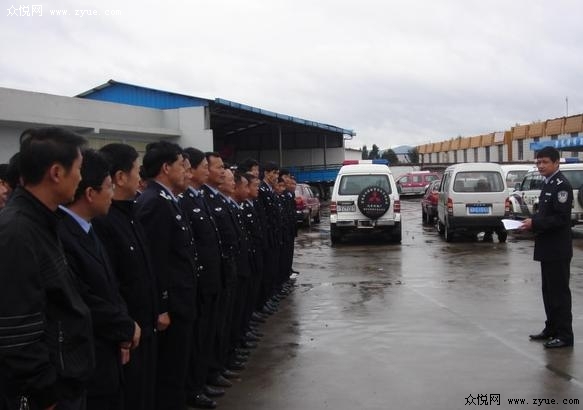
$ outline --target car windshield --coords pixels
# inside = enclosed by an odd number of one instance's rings
[[[390,185],[388,175],[344,175],[341,180],[338,192],[339,195],[359,195],[362,190],[371,186],[379,186],[390,194],[392,192]]]
[[[505,187],[500,173],[488,171],[467,171],[457,173],[455,179],[453,188],[455,192],[501,192],[505,190]]]
[[[526,170],[513,170],[508,172],[506,176],[506,183],[508,187],[514,187],[516,183],[520,182],[523,179],[527,172]]]

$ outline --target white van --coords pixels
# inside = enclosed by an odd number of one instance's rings
[[[338,174],[333,188],[330,206],[330,235],[332,244],[338,243],[346,233],[357,231],[374,233],[378,232],[386,234],[388,239],[397,243],[401,242],[402,233],[400,207],[400,199],[397,187],[387,161],[379,159],[380,160],[345,160]]]
[[[532,164],[522,163],[524,164],[505,164],[501,165],[502,170],[504,179],[507,189],[509,196],[513,193],[520,184],[527,172],[537,168]]]
[[[540,192],[542,188],[543,178],[536,167],[526,174],[517,190],[512,193],[509,197],[510,216],[516,219],[522,219],[530,217],[537,212]],[[560,163],[560,170],[572,186],[574,198],[572,206],[571,217],[572,225],[583,223],[583,163]]]
[[[446,168],[439,189],[437,210],[438,218],[438,231],[445,236],[446,241],[451,242],[457,233],[476,234],[480,232],[490,235],[495,231],[500,242],[505,242],[507,238],[507,233],[503,226],[501,220],[508,215],[508,209],[506,205],[507,190],[501,166],[495,163],[459,163]]]

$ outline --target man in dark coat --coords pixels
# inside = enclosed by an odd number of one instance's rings
[[[138,346],[141,332],[139,325],[129,316],[126,305],[119,293],[119,286],[104,247],[92,228],[91,220],[97,216],[106,215],[110,207],[113,189],[107,161],[98,153],[92,150],[87,150],[83,152],[84,159],[81,170],[82,180],[77,188],[73,202],[64,207],[60,207],[63,217],[58,229],[69,265],[81,283],[83,298],[91,310],[95,341],[96,367],[95,372],[88,387],[87,404],[88,410],[112,410],[123,409],[122,394],[122,364],[129,359],[129,348]]]
[[[52,409],[56,406],[69,409],[84,410],[86,385],[92,374],[94,366],[94,350],[90,310],[80,296],[77,282],[66,263],[65,256],[56,229],[58,221],[55,211],[60,204],[70,202],[81,179],[82,154],[79,149],[85,141],[82,137],[60,128],[41,128],[26,130],[21,136],[20,156],[22,160],[20,169],[23,185],[16,188],[10,202],[0,213],[0,258],[3,262],[0,271],[0,372],[1,389],[8,400],[11,408],[27,405],[33,408]]]
[[[218,329],[219,295],[223,285],[221,275],[221,240],[218,228],[211,211],[204,198],[200,189],[208,180],[209,173],[207,160],[203,152],[194,148],[186,148],[185,153],[190,161],[190,168],[186,171],[188,187],[179,197],[179,202],[190,224],[197,250],[200,265],[197,300],[197,309],[198,315],[195,323],[190,365],[187,398],[190,405],[196,408],[216,408],[216,402],[210,398],[224,395],[224,390],[205,385],[207,378],[210,374],[223,370],[214,348],[217,338]]]
[[[572,346],[574,337],[572,328],[571,295],[569,286],[570,272],[570,264],[572,256],[571,212],[573,197],[573,191],[569,182],[559,170],[560,158],[559,151],[551,147],[546,147],[536,153],[536,161],[539,172],[545,179],[539,198],[539,207],[537,213],[523,222],[522,229],[534,231],[535,237],[534,259],[541,262],[542,286],[543,299],[546,316],[545,328],[540,333],[529,336],[533,340],[547,340],[543,345],[547,348],[558,348]]]
[[[177,409],[184,410],[186,406],[186,383],[193,333],[193,326],[196,316],[196,304],[198,273],[198,266],[196,250],[188,220],[179,205],[177,196],[186,189],[184,156],[180,147],[173,143],[163,141],[148,144],[143,160],[143,172],[145,177],[149,179],[147,187],[137,199],[138,209],[138,216],[145,230],[149,243],[148,249],[159,286],[161,312],[168,312],[170,324],[159,336],[157,382],[157,409]]]
[[[146,410],[153,410],[155,405],[155,381],[157,352],[156,333],[166,328],[169,322],[167,313],[159,316],[157,284],[147,247],[147,240],[142,225],[135,215],[135,197],[140,177],[139,173],[138,154],[134,148],[129,145],[116,143],[104,146],[99,151],[108,159],[110,176],[115,187],[112,204],[107,215],[94,218],[92,224],[107,252],[114,273],[119,283],[120,294],[126,303],[130,315],[141,327],[141,337],[139,346],[131,352],[130,361],[123,368],[125,385],[123,389],[125,409]]]

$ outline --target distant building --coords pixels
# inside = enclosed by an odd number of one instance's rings
[[[500,163],[519,162],[530,162],[534,160],[535,152],[545,146],[553,146],[562,151],[562,156],[580,158],[583,150],[583,114],[539,121],[524,125],[515,125],[509,130],[468,137],[460,137],[417,146],[421,164],[447,164],[463,162],[496,162]]]

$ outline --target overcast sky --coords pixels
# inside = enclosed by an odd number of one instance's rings
[[[42,16],[25,0],[6,0],[0,27],[0,87],[72,96],[104,83],[109,79],[206,98],[218,97],[278,112],[354,130],[357,135],[347,146],[378,145],[381,149],[439,141],[460,135],[471,136],[509,129],[512,125],[563,116],[568,114],[583,113],[583,2],[576,0],[276,0],[77,1],[35,0],[42,8]],[[76,10],[86,9],[99,15],[74,16]],[[51,15],[51,10],[68,10],[68,16]]]

